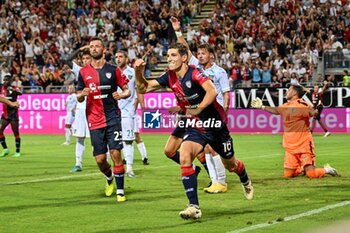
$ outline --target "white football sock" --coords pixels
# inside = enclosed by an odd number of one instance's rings
[[[76,141],[76,164],[74,165],[82,167],[82,161],[83,155],[85,148],[85,144],[84,146],[85,140],[84,138],[77,138]]]
[[[123,151],[124,149],[124,157],[126,161],[127,168],[127,172],[129,172],[133,170],[132,168],[134,156],[134,149],[132,144],[127,144],[124,142],[123,141],[124,146]]]
[[[66,142],[70,143],[70,141],[71,129],[69,128],[65,128],[65,134]]]
[[[218,156],[214,156],[213,159],[215,166],[218,182],[222,184],[226,184],[226,171],[221,159],[220,155],[216,155]]]
[[[215,165],[211,154],[205,154],[206,164],[208,168],[209,175],[212,182],[212,184],[214,184],[218,183],[217,176],[215,168]]]
[[[142,143],[138,143],[137,146],[138,149],[142,157],[142,160],[146,158],[147,158],[147,153],[146,148],[144,142],[140,142]]]

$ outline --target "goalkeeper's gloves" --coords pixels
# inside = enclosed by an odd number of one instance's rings
[[[265,107],[263,104],[261,99],[257,97],[258,98],[253,99],[251,102],[251,107],[259,109],[263,109],[264,111]]]

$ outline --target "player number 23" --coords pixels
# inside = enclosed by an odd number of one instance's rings
[[[122,139],[122,131],[114,131],[115,136],[114,141],[118,141]]]

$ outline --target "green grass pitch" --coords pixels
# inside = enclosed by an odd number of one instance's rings
[[[318,167],[328,162],[341,173],[341,177],[327,177],[313,180],[303,177],[287,180],[282,178],[283,172],[283,159],[284,151],[281,144],[282,135],[234,135],[235,155],[244,162],[255,189],[255,196],[253,201],[245,201],[238,177],[234,174],[227,174],[228,192],[223,194],[206,194],[201,190],[208,185],[209,179],[204,170],[200,173],[198,181],[198,194],[203,215],[200,221],[187,221],[180,218],[177,213],[186,207],[187,201],[182,185],[179,167],[163,155],[163,148],[169,135],[141,135],[147,147],[150,166],[144,166],[136,147],[134,166],[136,178],[125,178],[125,189],[128,201],[124,203],[117,203],[115,196],[108,198],[104,196],[104,178],[99,172],[91,152],[91,145],[89,140],[84,156],[83,172],[73,174],[68,172],[75,162],[75,144],[68,146],[61,146],[65,136],[53,135],[22,135],[22,158],[12,158],[14,151],[14,139],[12,135],[6,136],[11,155],[0,159],[0,232],[121,232],[125,233],[152,232],[229,232],[280,219],[281,223],[250,231],[248,232],[301,232],[305,229],[327,226],[350,217],[350,204],[306,217],[302,217],[291,221],[283,221],[286,217],[303,213],[326,206],[350,200],[349,141],[350,135],[336,134],[326,138],[319,135],[314,135]]]

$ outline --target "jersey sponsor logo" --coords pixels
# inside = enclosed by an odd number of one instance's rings
[[[87,80],[92,79],[92,78],[93,77],[89,76],[85,79]]]
[[[144,128],[159,128],[161,127],[161,123],[162,117],[161,112],[160,114],[158,109],[156,112],[144,112]]]
[[[191,88],[192,84],[191,85],[191,81],[186,81],[185,84],[188,88]]]
[[[90,90],[94,92],[98,91],[97,90],[97,87],[95,83],[90,83],[89,86]]]
[[[108,94],[104,94],[102,95],[96,95],[92,98],[95,99],[104,99],[108,97]]]
[[[107,74],[106,72],[106,76],[109,80],[112,76],[112,75],[109,71]]]

